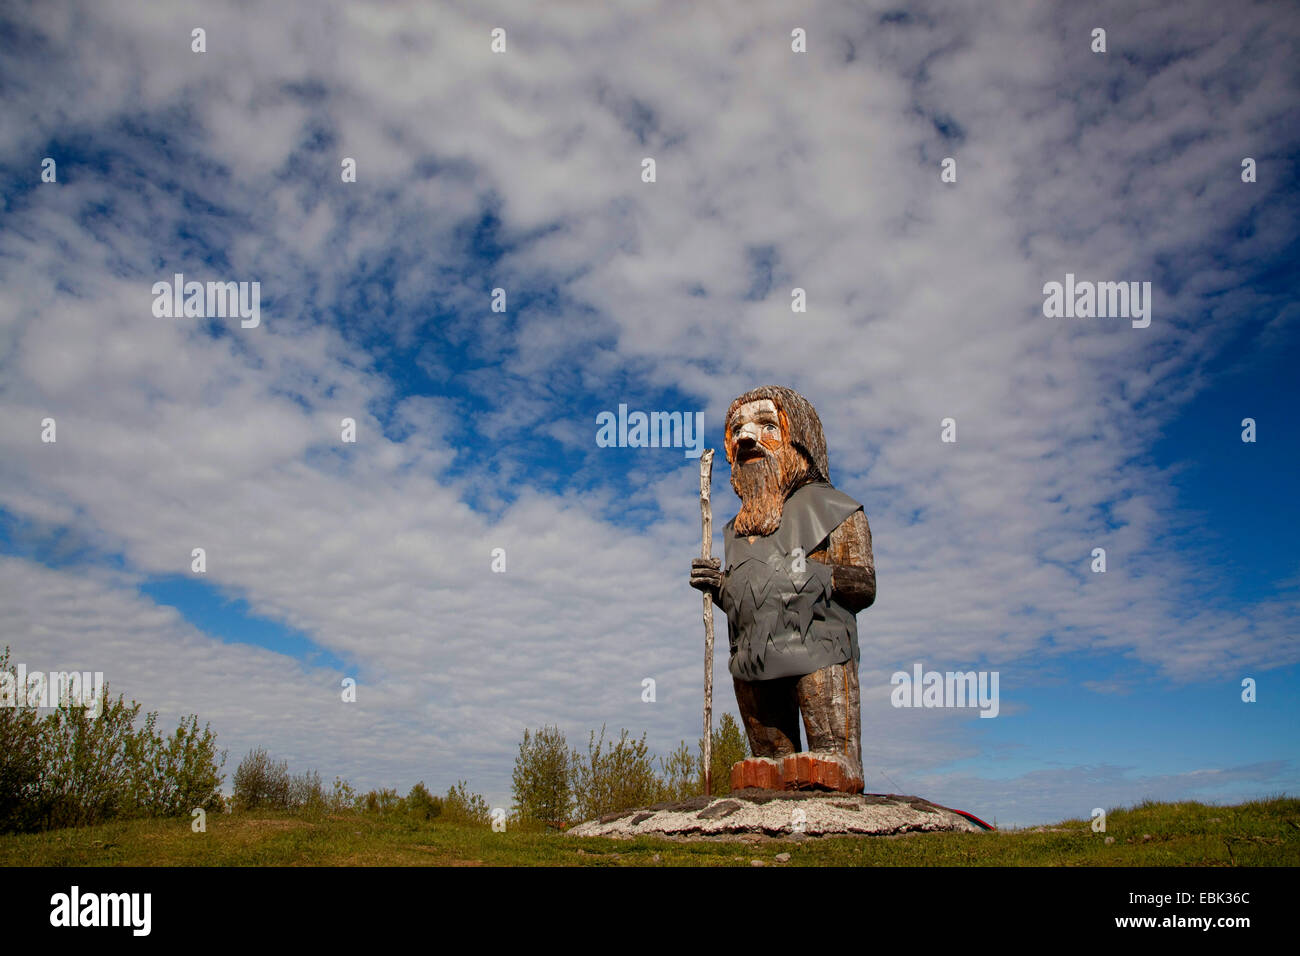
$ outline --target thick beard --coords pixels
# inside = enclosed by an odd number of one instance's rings
[[[808,471],[807,464],[798,450],[786,444],[776,454],[764,449],[764,458],[732,468],[732,487],[741,498],[742,506],[734,522],[735,533],[744,536],[765,536],[773,533],[780,527],[784,502],[790,493],[801,484]]]

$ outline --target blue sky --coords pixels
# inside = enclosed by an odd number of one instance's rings
[[[1002,5],[965,13],[936,5],[751,4],[735,19],[653,3],[521,14],[508,4],[322,4],[309,14],[285,5],[101,3],[9,7],[0,24],[0,610],[15,660],[35,669],[93,668],[148,709],[210,720],[234,766],[252,746],[363,787],[469,784],[503,807],[522,729],[557,723],[576,746],[603,723],[644,733],[660,755],[699,733],[701,643],[698,596],[685,583],[699,540],[696,461],[674,448],[598,448],[595,416],[609,409],[702,412],[714,448],[730,398],[760,383],[792,385],[813,400],[826,427],[833,483],[863,503],[874,534],[880,598],[859,618],[867,788],[911,792],[1016,826],[1043,823],[1149,798],[1231,800],[1298,790],[1297,361],[1297,16],[1289,5]],[[889,676],[914,665],[1000,672],[1001,714],[890,708]],[[150,287],[179,271],[191,280],[260,281],[262,321],[154,318]],[[1065,277],[1153,283],[1152,321],[1045,318],[1041,287]],[[720,460],[713,480],[720,525],[737,507]],[[340,418],[357,419],[358,443],[339,442]],[[1107,548],[1107,573],[1088,571],[1092,548]],[[943,418],[958,420],[958,442],[939,441]],[[45,416],[58,421],[56,444],[38,440]],[[357,704],[339,699],[346,676],[359,680]],[[204,576],[188,569],[196,546],[209,553]],[[495,26],[507,28],[507,52],[489,52]],[[40,182],[42,158],[57,160],[57,183]],[[1240,701],[1242,678],[1258,681],[1258,702]],[[1108,52],[1090,51],[1095,26],[1107,28]],[[790,51],[793,28],[807,30],[808,53]],[[357,159],[357,182],[341,182],[342,158]],[[1244,156],[1257,160],[1258,182],[1241,182]],[[957,182],[939,180],[944,157],[957,159]],[[191,51],[193,27],[207,29],[207,52]],[[790,311],[793,288],[807,291],[808,312]],[[1258,441],[1240,441],[1244,417],[1257,420]],[[642,678],[656,679],[656,702],[641,701]],[[641,182],[643,158],[656,159],[656,182]],[[717,706],[736,711],[724,676]]]

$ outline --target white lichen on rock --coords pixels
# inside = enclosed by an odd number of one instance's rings
[[[856,835],[890,835],[914,832],[981,832],[981,828],[959,814],[912,796],[746,790],[711,799],[702,797],[611,814],[578,825],[567,832],[571,836],[629,838],[653,835],[686,838],[699,838],[758,835],[770,837]]]

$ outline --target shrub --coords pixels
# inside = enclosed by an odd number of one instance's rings
[[[217,757],[215,736],[207,725],[200,732],[195,715],[186,716],[168,738],[156,731],[157,712],[147,714],[141,728],[134,727],[142,705],[111,698],[105,685],[98,718],[79,704],[67,701],[43,717],[22,698],[26,689],[20,689],[13,706],[0,706],[0,833],[97,824],[118,817],[187,815],[193,808],[219,809],[224,755]],[[7,646],[0,656],[0,672],[7,675],[6,687],[15,681]]]
[[[514,808],[522,818],[548,822],[567,822],[573,803],[573,790],[568,745],[558,727],[544,727],[533,736],[525,729],[513,773]]]
[[[703,793],[702,754],[693,754],[686,742],[682,741],[677,749],[666,759],[660,758],[661,775],[660,798],[664,800],[682,800]]]
[[[133,725],[140,709],[139,703],[126,704],[119,695],[118,701],[104,700],[99,718],[92,718],[83,706],[63,705],[43,720],[43,735],[45,767],[39,803],[43,818],[41,828],[86,826],[117,817],[130,815],[142,804],[144,795],[133,791],[133,785],[141,779],[139,764],[148,747],[134,732]]]
[[[363,797],[363,805],[365,812],[383,815],[403,810],[404,802],[394,789],[385,788],[378,790],[371,790]]]
[[[724,795],[730,793],[730,769],[733,764],[748,757],[749,751],[746,736],[730,713],[724,712],[719,722],[719,727],[712,732],[712,795]],[[703,763],[701,747],[700,766]],[[702,780],[699,792],[703,792]]]
[[[310,817],[320,817],[329,809],[330,799],[323,787],[319,774],[313,770],[294,776],[290,780],[288,798],[288,810]]]
[[[350,783],[342,778],[336,777],[329,800],[329,808],[331,812],[336,813],[354,812],[360,809],[358,795]]]
[[[215,736],[207,724],[200,732],[195,714],[183,719],[170,737],[164,738],[153,731],[157,715],[151,712],[146,718],[144,730],[133,740],[134,751],[129,761],[134,767],[133,789],[137,813],[148,816],[171,816],[188,815],[195,807],[217,812],[223,807],[219,787],[224,776],[219,772],[227,759],[225,753],[217,758]]]
[[[421,780],[412,787],[405,800],[407,811],[415,818],[421,820],[430,820],[439,816],[443,809],[443,801],[439,798],[432,796]]]
[[[277,810],[287,810],[290,806],[291,781],[285,761],[277,762],[272,761],[265,750],[259,747],[249,752],[236,769],[233,782],[235,808],[240,811],[264,809]]]
[[[585,758],[575,751],[572,756],[573,788],[579,814],[583,819],[590,819],[612,811],[625,809],[655,802],[660,793],[660,783],[649,758],[645,735],[639,740],[630,739],[627,729],[621,730],[619,740],[611,745],[606,745],[603,725],[598,742],[594,730],[590,736],[588,752]]]
[[[480,794],[468,792],[467,782],[462,780],[449,789],[443,803],[442,818],[450,821],[486,825],[490,823],[490,811],[484,798]]]
[[[34,709],[17,705],[17,696],[13,706],[0,706],[0,832],[18,832],[39,828],[43,797],[42,778],[44,763],[43,721]],[[9,666],[9,650],[7,646],[0,658],[0,673],[9,673],[16,684],[16,678]]]

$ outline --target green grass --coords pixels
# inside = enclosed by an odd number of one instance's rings
[[[1232,806],[1149,802],[1108,813],[1106,834],[1093,833],[1088,820],[1071,820],[1046,828],[967,834],[915,834],[896,837],[821,838],[796,843],[785,840],[685,843],[645,838],[629,841],[571,837],[552,832],[514,830],[497,834],[485,826],[362,815],[342,815],[311,820],[271,814],[209,815],[207,833],[191,833],[189,819],[134,821],[0,838],[0,866],[458,866],[749,866],[755,858],[774,866],[777,853],[790,852],[789,865],[822,866],[1008,865],[1051,866],[1300,866],[1300,800],[1281,797]]]

